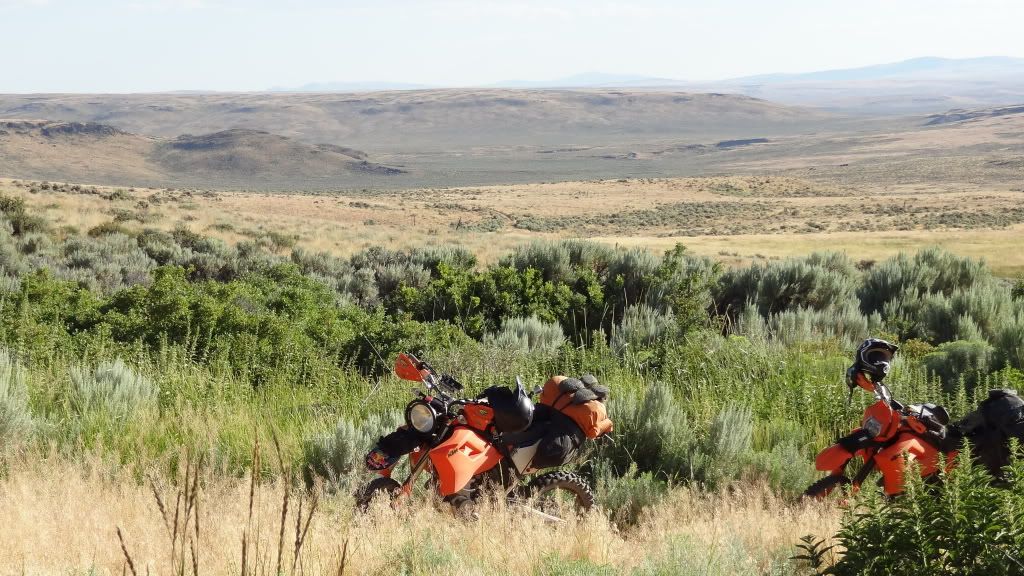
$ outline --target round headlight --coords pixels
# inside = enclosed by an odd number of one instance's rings
[[[871,437],[875,437],[879,436],[882,432],[882,423],[875,418],[870,416],[864,420],[862,425],[863,429],[871,435]]]
[[[432,432],[435,426],[436,418],[436,414],[433,408],[425,403],[417,402],[410,405],[406,411],[406,420],[411,427],[418,432],[423,433],[427,433]]]

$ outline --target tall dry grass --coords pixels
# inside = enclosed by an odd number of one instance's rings
[[[351,498],[345,494],[312,495],[275,479],[253,483],[250,478],[230,477],[205,470],[189,476],[198,480],[193,500],[183,478],[141,478],[114,465],[92,461],[86,464],[51,458],[9,463],[9,473],[0,483],[0,563],[3,573],[36,574],[166,574],[170,573],[243,574],[243,538],[245,542],[245,574],[301,574],[569,574],[573,573],[714,574],[763,574],[794,573],[787,559],[801,535],[831,535],[838,528],[841,512],[829,506],[786,503],[759,487],[715,495],[677,487],[636,526],[620,530],[600,513],[556,525],[498,504],[483,505],[476,519],[457,519],[438,503],[417,500],[396,511],[379,501],[366,515],[353,514]],[[296,539],[303,540],[299,555],[295,555]]]

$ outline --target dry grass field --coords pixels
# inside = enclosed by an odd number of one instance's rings
[[[842,511],[825,504],[792,504],[756,487],[731,493],[713,494],[676,487],[667,498],[649,511],[639,525],[620,529],[599,514],[555,525],[498,504],[480,509],[479,519],[455,519],[437,503],[419,500],[396,512],[380,501],[367,515],[355,515],[349,495],[324,493],[313,508],[313,495],[275,482],[252,485],[249,479],[202,473],[191,514],[187,518],[182,504],[175,515],[177,487],[163,476],[141,480],[95,460],[86,465],[55,460],[14,461],[0,482],[0,560],[4,574],[129,574],[125,550],[138,574],[172,574],[184,557],[186,574],[195,566],[204,574],[274,574],[279,564],[282,574],[431,574],[436,575],[535,574],[612,574],[644,569],[654,574],[766,574],[785,565],[799,538],[808,534],[829,535],[837,529]],[[311,509],[315,509],[299,554],[295,556],[295,524],[301,512],[303,527]],[[155,495],[159,495],[168,516],[164,519]],[[248,545],[243,570],[243,537]],[[124,552],[116,531],[120,529],[124,542]],[[282,515],[285,491],[289,504]]]
[[[958,254],[986,258],[999,274],[1011,277],[1024,271],[1024,194],[1005,185],[963,185],[952,190],[919,186],[853,186],[785,176],[738,176],[673,179],[633,179],[542,184],[312,194],[117,188],[46,184],[8,180],[0,181],[0,192],[20,196],[55,222],[84,232],[110,222],[129,230],[183,226],[231,242],[269,237],[283,249],[292,245],[344,255],[375,245],[402,247],[448,243],[466,246],[487,262],[495,260],[510,247],[533,238],[585,237],[616,245],[642,245],[661,250],[681,242],[692,250],[734,264],[745,264],[754,259],[784,257],[819,250],[842,250],[859,260],[878,260],[899,252],[939,244]]]

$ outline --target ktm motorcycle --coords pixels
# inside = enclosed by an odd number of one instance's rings
[[[885,383],[871,381],[862,374],[857,374],[851,383],[850,394],[854,385],[873,393],[877,401],[865,409],[861,426],[820,453],[815,460],[816,469],[830,473],[806,489],[804,495],[810,497],[824,497],[838,487],[849,485],[856,491],[875,469],[882,474],[881,484],[886,495],[895,496],[903,491],[908,462],[914,462],[925,479],[935,478],[944,461],[951,462],[956,454],[955,444],[947,434],[950,418],[945,408],[932,404],[904,405],[894,399]],[[849,464],[858,456],[864,463],[852,479],[845,474]]]
[[[580,514],[594,505],[594,494],[589,484],[577,474],[559,470],[538,474],[532,463],[541,439],[529,440],[530,434],[519,434],[531,428],[534,405],[518,377],[515,390],[492,386],[479,397],[471,399],[461,398],[463,385],[449,374],[440,374],[427,363],[410,354],[398,354],[393,370],[399,378],[420,383],[424,389],[414,389],[416,396],[405,408],[405,426],[394,434],[411,441],[405,449],[382,450],[380,443],[367,455],[367,466],[379,475],[359,490],[356,495],[357,505],[364,510],[374,498],[384,496],[398,502],[411,494],[417,480],[425,476],[430,487],[458,510],[477,500],[486,484],[497,487],[509,501],[544,516],[555,519],[568,508]],[[407,455],[410,468],[408,476],[401,483],[391,477],[395,469]],[[527,440],[512,443],[509,438],[514,435]]]

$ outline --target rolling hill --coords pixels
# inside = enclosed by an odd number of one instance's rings
[[[367,153],[331,144],[310,145],[264,131],[235,129],[200,135],[183,135],[172,139],[142,136],[109,125],[94,123],[17,120],[0,120],[0,173],[13,177],[109,184],[162,186],[231,187],[268,189],[358,185],[372,178],[403,174],[403,170],[371,162]]]

